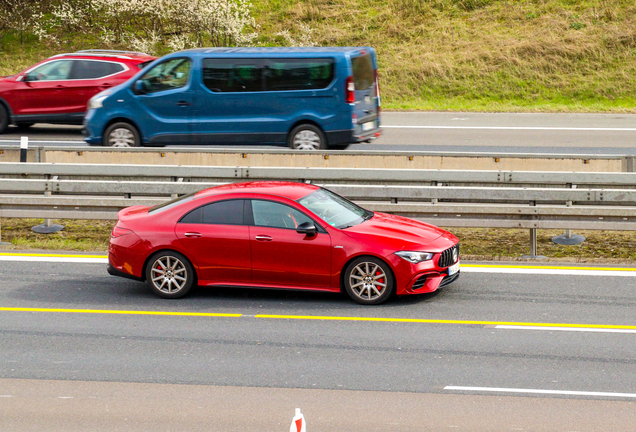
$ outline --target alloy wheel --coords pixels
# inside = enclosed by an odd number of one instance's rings
[[[182,290],[186,285],[188,277],[187,269],[183,262],[177,258],[172,256],[163,256],[154,261],[151,268],[151,280],[154,287],[159,291],[168,294],[175,294]]]
[[[378,264],[371,262],[361,262],[352,269],[349,276],[349,284],[354,295],[363,300],[370,301],[374,300],[382,296],[387,286],[387,277],[385,272]]]

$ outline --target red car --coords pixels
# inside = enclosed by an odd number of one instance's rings
[[[122,51],[98,50],[87,50],[73,53],[56,55],[35,65],[15,75],[0,78],[0,133],[4,132],[10,123],[23,127],[27,127],[35,123],[81,124],[90,98],[101,91],[125,82],[155,58],[146,54]]]
[[[180,298],[196,285],[277,288],[339,292],[344,289],[356,302],[363,304],[380,304],[393,295],[429,293],[456,280],[459,275],[459,240],[449,232],[428,224],[403,217],[366,210],[330,191],[310,184],[283,182],[249,182],[219,186],[181,197],[154,207],[136,206],[121,210],[110,238],[108,270],[110,274],[147,282],[153,292],[164,298]]]

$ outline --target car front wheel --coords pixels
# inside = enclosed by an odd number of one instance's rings
[[[152,291],[157,295],[164,298],[174,299],[183,297],[190,291],[194,284],[195,279],[195,275],[193,267],[188,260],[181,254],[171,251],[166,251],[157,254],[151,258],[146,269],[146,280]]]
[[[358,303],[366,305],[376,305],[387,301],[395,290],[395,281],[392,273],[388,265],[381,260],[373,257],[360,257],[351,262],[344,271],[344,282],[345,288],[350,297]]]
[[[107,128],[104,134],[103,141],[104,146],[117,147],[136,147],[140,146],[140,137],[136,128],[130,124],[125,122],[119,122],[111,125]]]

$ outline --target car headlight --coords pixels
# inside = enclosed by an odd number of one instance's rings
[[[408,251],[399,251],[394,253],[400,257],[411,263],[415,264],[424,261],[431,260],[434,254],[426,252]]]
[[[103,105],[103,101],[112,93],[109,91],[105,91],[96,95],[92,98],[89,101],[88,105],[88,109],[94,109],[101,108]]]

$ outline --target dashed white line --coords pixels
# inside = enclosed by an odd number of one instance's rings
[[[598,127],[594,128],[584,127],[543,127],[521,126],[512,126],[508,127],[502,126],[457,126],[435,125],[381,125],[382,128],[409,129],[462,129],[485,130],[540,130],[573,131],[636,131],[636,128],[608,128]]]
[[[529,330],[565,331],[578,332],[595,332],[618,333],[636,333],[636,330],[628,329],[611,329],[595,328],[573,327],[550,327],[528,326],[502,325],[498,325],[494,328],[499,329]]]
[[[479,392],[517,393],[528,394],[540,394],[559,395],[582,396],[608,397],[627,398],[636,398],[636,393],[595,392],[583,391],[554,390],[534,389],[506,388],[478,387],[456,386],[445,386],[444,390]]]

